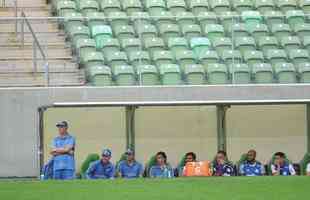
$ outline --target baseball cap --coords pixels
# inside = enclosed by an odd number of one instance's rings
[[[66,121],[63,121],[56,123],[56,127],[68,127],[68,123]]]
[[[127,149],[125,153],[126,155],[130,155],[134,154],[134,151],[131,149]]]
[[[102,156],[104,156],[111,157],[112,153],[111,150],[107,149],[104,149],[102,152]]]

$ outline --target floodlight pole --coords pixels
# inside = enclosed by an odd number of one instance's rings
[[[231,106],[225,105],[218,105],[216,106],[217,114],[217,139],[218,143],[217,148],[218,150],[222,150],[227,151],[226,136],[226,113],[227,109]]]
[[[130,148],[131,149],[134,151],[135,151],[135,111],[137,107],[135,106],[126,106],[126,141],[126,149]]]
[[[306,104],[306,127],[307,137],[306,135],[307,139],[307,153],[309,153],[310,151],[310,104]]]

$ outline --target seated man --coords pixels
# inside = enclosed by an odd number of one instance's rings
[[[115,168],[113,164],[110,162],[111,156],[111,151],[108,149],[104,149],[102,152],[102,157],[100,160],[92,162],[86,172],[86,177],[89,179],[114,179],[115,172]]]
[[[239,167],[240,173],[241,175],[246,176],[261,176],[265,174],[264,165],[263,166],[260,162],[256,161],[256,151],[254,150],[249,150],[246,156],[246,160],[242,163],[240,165],[240,169]]]
[[[127,178],[137,178],[142,177],[143,169],[142,165],[138,162],[135,159],[135,157],[134,152],[130,149],[129,149],[125,152],[126,158],[126,160],[120,161],[120,163],[118,165],[117,172],[120,177]]]
[[[172,168],[167,162],[167,157],[165,152],[158,152],[156,155],[156,165],[152,166],[150,169],[150,177],[153,178],[170,178],[174,177],[173,169]]]
[[[185,154],[184,166],[180,166],[178,170],[179,176],[183,176],[184,175],[183,172],[186,165],[186,163],[191,162],[196,162],[196,154],[193,152],[189,152]]]
[[[271,169],[273,177],[274,176],[283,176],[296,175],[295,169],[294,169],[293,165],[286,161],[285,158],[285,154],[282,152],[279,152],[275,153],[274,163],[271,164]]]
[[[227,161],[227,155],[225,151],[220,150],[217,154],[213,163],[213,176],[233,176],[234,174],[234,168],[232,164]]]
[[[307,164],[307,169],[306,170],[307,176],[310,176],[310,163]]]

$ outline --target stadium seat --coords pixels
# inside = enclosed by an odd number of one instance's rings
[[[130,52],[138,51],[142,49],[142,45],[140,40],[137,38],[124,38],[126,39],[122,39],[120,43],[121,43],[121,46],[123,50],[127,53],[128,56]]]
[[[298,10],[290,10],[286,12],[286,19],[291,28],[294,29],[295,25],[300,24],[306,23],[305,22],[305,16],[303,12],[304,11]]]
[[[212,40],[212,44],[216,51],[220,54],[225,50],[231,50],[232,48],[232,43],[231,38],[227,37],[220,37],[222,38],[218,38],[213,41]]]
[[[79,10],[84,14],[82,15],[86,16],[88,12],[95,12],[99,11],[100,8],[98,2],[95,0],[88,0],[86,1],[81,1],[79,4]]]
[[[174,24],[160,24],[158,27],[158,32],[159,30],[160,37],[164,38],[165,42],[167,42],[169,38],[174,37],[179,37],[181,36],[180,33],[178,25]]]
[[[128,65],[116,65],[113,69],[113,74],[115,81],[116,85],[121,86],[128,86],[135,85],[136,83],[134,68],[132,66]]]
[[[250,28],[248,30],[253,37],[254,37],[256,42],[258,42],[260,38],[261,37],[270,35],[269,34],[269,30],[267,26],[268,25],[262,24],[257,24],[257,25]]]
[[[188,2],[187,0],[188,6],[188,7],[193,14],[197,16],[197,15],[202,12],[206,12],[210,9],[209,8],[208,0],[189,0]]]
[[[308,0],[299,0],[299,4],[300,8],[304,11],[305,14],[310,14],[310,1]]]
[[[294,26],[294,30],[295,34],[299,36],[301,38],[305,36],[309,36],[310,34],[310,24],[308,23],[299,23]]]
[[[277,7],[284,13],[285,13],[290,10],[296,10],[297,6],[297,4],[296,0],[275,0]]]
[[[187,11],[186,10],[186,5],[184,0],[166,0],[167,9],[176,15],[177,14],[178,16],[178,13],[183,12]]]
[[[233,25],[234,25],[234,24],[239,22],[239,14],[237,12],[233,11],[228,11],[226,12],[222,12],[220,16],[219,15],[219,19],[225,30],[227,32],[231,30]]]
[[[242,61],[242,56],[240,51],[236,50],[224,50],[221,55],[221,59],[223,60],[226,65],[241,63]]]
[[[209,64],[218,63],[220,62],[219,57],[216,51],[208,50],[206,51],[202,51],[198,56],[197,54],[198,62],[202,64],[203,64],[206,69]]]
[[[134,12],[141,12],[143,10],[142,5],[140,1],[141,0],[121,0],[121,5],[123,10],[127,12],[128,15],[130,15]]]
[[[79,59],[79,63],[81,64],[85,64],[85,60],[87,56],[88,53],[89,55],[89,52],[93,52],[96,51],[96,45],[95,40],[87,38],[88,39],[82,38],[81,38],[76,41],[76,43],[75,47],[77,54],[77,55]]]
[[[70,32],[73,27],[83,26],[84,24],[84,22],[82,14],[77,12],[68,12],[64,14],[64,27],[65,33],[66,33]],[[60,26],[61,28],[63,24],[60,21]]]
[[[277,24],[283,24],[285,20],[283,15],[280,11],[274,10],[270,11],[268,11],[264,13],[264,14],[265,21],[270,29],[272,27],[272,25]]]
[[[254,11],[253,10],[249,11],[246,11],[242,12],[242,21],[245,23],[246,27],[248,30],[251,29],[257,25],[262,23],[263,19],[259,12],[258,11]]]
[[[199,25],[195,24],[184,24],[186,25],[181,25],[181,29],[183,36],[187,38],[188,41],[189,39],[189,42],[192,38],[196,37],[200,37],[201,35],[201,29]]]
[[[226,65],[218,63],[213,63],[215,64],[209,64],[206,73],[207,71],[207,79],[209,84],[228,84],[229,82],[228,71]]]
[[[288,50],[288,52],[289,58],[295,66],[296,66],[302,63],[308,63],[309,61],[309,54],[307,50],[303,49],[292,49],[294,48]]]
[[[164,85],[180,85],[183,83],[181,75],[180,67],[178,65],[174,64],[163,64],[159,66],[159,68],[161,83]]]
[[[179,51],[175,52],[175,59],[179,66],[182,71],[184,71],[185,66],[187,65],[196,64],[196,58],[194,54],[191,50],[182,50],[184,51]]]
[[[162,11],[166,10],[166,8],[165,1],[163,0],[145,0],[145,7],[150,14],[150,16],[158,16],[158,12],[159,13]]]
[[[102,45],[102,49],[103,53],[112,52],[116,52],[120,50],[120,44],[118,40],[114,38],[105,38],[107,39],[103,40]]]
[[[230,65],[229,66],[229,71],[231,78],[232,85],[233,84],[247,84],[251,83],[251,72],[250,67],[246,64],[232,64]]]
[[[255,3],[255,7],[260,13],[265,14],[266,12],[275,10],[275,5],[273,1],[267,0],[255,0],[254,3]]]
[[[250,66],[251,66],[258,63],[264,63],[264,57],[262,52],[261,51],[257,51],[256,50],[252,51],[245,51],[243,54],[244,61]]]
[[[144,48],[149,51],[149,52],[152,57],[153,52],[156,51],[164,50],[165,49],[165,45],[163,39],[161,38],[155,37],[151,38],[152,37],[148,38],[145,38],[143,41]]]
[[[190,40],[190,47],[194,52],[197,56],[198,55],[203,51],[205,51],[211,49],[211,44],[208,38],[204,37],[195,37]]]
[[[128,57],[130,64],[131,65],[135,67],[141,65],[146,65],[150,64],[150,59],[149,55],[147,51],[141,51],[137,50],[139,51],[133,51],[128,53]]]
[[[159,79],[159,74],[157,69],[156,66],[152,65],[140,65],[136,67],[137,69],[137,73],[138,81],[139,85],[158,85],[160,84]]]
[[[113,52],[104,52],[105,60],[108,65],[112,68],[112,72],[115,67],[116,66],[127,65],[127,57],[125,52],[117,51]]]
[[[89,167],[90,163],[91,163],[100,159],[100,156],[97,154],[89,154],[86,159],[82,162],[81,166],[81,170],[80,170],[82,177],[82,178],[86,178],[86,172]]]
[[[158,51],[154,51],[152,57],[153,62],[158,66],[166,64],[171,64],[175,63],[175,61],[173,56],[171,52],[172,51],[160,50],[156,50]]]
[[[105,20],[106,18],[103,12],[88,12],[86,15],[87,19],[87,23],[88,27],[92,30],[94,26],[101,26],[106,25],[106,20]]]
[[[190,12],[180,12],[175,16],[176,18],[176,22],[177,22],[179,26],[186,25],[191,25],[195,24],[195,16]]]
[[[310,83],[310,64],[309,62],[307,63],[300,63],[297,67],[298,72],[299,76],[300,83]]]
[[[271,29],[272,35],[273,33],[275,37],[276,36],[278,40],[281,40],[281,38],[286,36],[290,36],[292,31],[291,30],[288,24],[274,24]]]
[[[242,37],[248,37],[249,35],[248,31],[244,23],[234,23],[228,31],[229,35],[233,38]]]
[[[129,21],[129,18],[125,12],[111,12],[106,16],[108,16],[108,20],[109,22],[112,27],[113,28],[117,26],[128,25]]]
[[[148,38],[152,38],[157,37],[157,31],[155,26],[151,24],[144,24],[142,25],[137,27],[136,32],[136,33],[139,39],[140,38],[144,39]]]
[[[217,38],[225,37],[223,36],[225,35],[223,26],[218,24],[207,24],[204,30],[205,36],[206,36],[212,41],[213,41]]]
[[[191,64],[189,65],[185,65],[184,68],[184,75],[186,84],[193,85],[202,85],[206,83],[204,67],[202,65],[196,64]]]
[[[158,25],[167,23],[168,24],[174,24],[176,21],[175,16],[169,11],[164,10],[158,13],[154,16],[151,16],[153,20],[153,23],[157,25],[158,27]]]
[[[209,2],[211,9],[215,12],[219,14],[222,12],[229,11],[230,9],[230,5],[229,0],[209,0]]]
[[[254,7],[252,0],[231,0],[232,5],[233,9],[237,11],[240,15],[243,11],[245,11],[253,10],[253,5]]]
[[[172,37],[174,38],[169,38],[168,41],[167,45],[170,50],[175,54],[178,52],[185,50],[188,50],[188,44],[186,39],[182,37]]]
[[[101,11],[103,11],[107,16],[111,13],[116,12],[120,12],[121,10],[121,6],[119,1],[117,0],[99,0]]]
[[[235,38],[235,45],[236,49],[240,50],[243,54],[245,51],[256,50],[256,45],[255,41],[253,37],[239,37]]]
[[[201,29],[204,30],[205,30],[206,26],[210,24],[215,24],[219,23],[217,21],[217,17],[215,13],[210,11],[208,12],[201,12],[196,15],[197,19],[197,20],[201,26]]]
[[[104,65],[105,61],[104,60],[103,54],[101,52],[95,51],[88,51],[85,55],[83,59],[83,63],[86,69],[91,67],[93,66]]]
[[[282,49],[271,49],[266,52],[265,58],[267,58],[269,62],[273,65],[277,64],[278,63],[283,63],[287,62],[287,56],[286,52]]]
[[[64,1],[58,1],[57,4],[57,15],[61,17],[64,17],[66,13],[68,13],[75,12],[77,9],[76,3],[73,1],[66,0]]]
[[[274,81],[273,71],[272,66],[268,63],[256,63],[258,64],[253,64],[252,68],[252,72],[254,80],[254,83],[259,84],[264,84],[273,83]]]
[[[283,49],[284,48],[287,52],[291,49],[296,49],[300,48],[301,44],[301,42],[297,36],[288,36],[286,37],[282,37],[280,41],[280,43]]]
[[[308,50],[309,53],[310,51],[310,36],[304,36],[302,42],[303,46]]]
[[[275,71],[275,76],[277,80],[278,83],[285,84],[296,83],[297,81],[297,75],[295,67],[290,63],[278,63],[274,65]]]
[[[151,19],[149,15],[149,13],[145,12],[132,12],[131,15],[131,21],[132,21],[135,28],[136,29],[138,29],[138,27],[143,25],[147,25],[151,23]]]
[[[107,38],[112,38],[112,31],[110,26],[106,25],[95,25],[97,26],[92,26],[91,31],[92,38],[95,39],[96,43],[96,48],[98,49],[102,49],[105,41],[106,41]]]
[[[128,38],[134,38],[135,36],[135,32],[132,26],[130,25],[118,25],[120,26],[115,26],[112,28],[115,36],[120,40]]]
[[[266,55],[268,50],[273,49],[278,49],[279,47],[278,41],[276,37],[271,36],[267,36],[265,37],[261,37],[258,41],[258,45],[259,47],[264,53]]]
[[[113,84],[112,79],[112,75],[111,70],[108,66],[102,65],[94,65],[89,68],[88,67],[87,80],[92,86],[112,86]]]

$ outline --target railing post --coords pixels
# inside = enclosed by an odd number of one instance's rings
[[[33,41],[33,68],[35,73],[37,73],[37,50],[36,47],[37,49],[35,41]]]
[[[50,83],[49,74],[49,65],[48,61],[46,61],[44,67],[45,73],[46,87],[49,87]]]
[[[23,49],[24,47],[24,29],[25,17],[23,16],[21,24],[21,45]]]
[[[14,1],[15,11],[15,19],[16,17],[15,22],[15,35],[17,38],[18,21],[17,16],[18,18],[18,5],[17,0]]]

